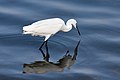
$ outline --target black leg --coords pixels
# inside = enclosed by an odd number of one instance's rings
[[[43,59],[48,62],[49,62],[50,55],[49,54],[48,50],[47,41],[44,41],[40,47],[39,49],[41,52],[43,56]],[[45,43],[46,51],[46,55],[43,51],[42,48]]]
[[[46,40],[46,61],[49,62],[50,55],[49,54],[47,42]]]
[[[41,52],[43,56],[43,58],[44,60],[46,56],[45,55],[42,49],[43,45],[47,42],[45,40],[40,47],[39,49]]]
[[[39,49],[41,52],[43,56],[43,59],[45,59],[45,55],[42,49]]]
[[[41,49],[46,42],[45,40],[40,47],[39,50]]]

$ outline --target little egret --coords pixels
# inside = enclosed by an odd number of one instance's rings
[[[65,25],[65,23],[62,19],[58,18],[53,18],[49,19],[41,20],[31,24],[32,25],[24,26],[23,29],[23,34],[31,34],[33,36],[45,36],[44,42],[43,43],[40,48],[42,48],[42,47],[44,44],[50,37],[51,36],[55,34],[60,31],[67,32],[71,30],[72,28],[72,26],[76,28],[78,32],[79,36],[80,34],[80,32],[77,26],[76,25],[77,21],[74,19],[69,19],[66,23]]]

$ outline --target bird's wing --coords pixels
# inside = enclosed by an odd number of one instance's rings
[[[32,26],[36,26],[37,27],[38,26],[47,25],[51,24],[49,25],[54,24],[63,23],[64,21],[62,19],[58,18],[53,18],[51,19],[47,19],[38,21],[33,23]]]
[[[45,24],[43,25],[43,24],[38,26],[33,30],[36,32],[46,34],[54,34],[60,30],[62,26],[62,24]]]
[[[58,19],[47,19],[49,20],[44,20],[33,23],[31,26],[34,32],[46,34],[53,34],[59,31],[64,24],[64,22],[62,20]]]

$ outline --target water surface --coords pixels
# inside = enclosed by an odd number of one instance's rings
[[[64,79],[75,80],[119,80],[120,78],[120,48],[120,36],[119,38],[120,30],[120,8],[119,10],[120,5],[120,1],[118,0],[63,0],[26,0],[22,1],[6,0],[0,0],[0,55],[0,80],[41,80],[39,79],[48,80],[52,80],[50,79],[59,80],[66,80]],[[74,29],[67,33],[60,32],[51,38],[48,42],[48,46],[50,54],[50,61],[52,62],[56,62],[65,55],[67,49],[71,50],[70,51],[71,56],[72,54],[73,56],[74,50],[80,38],[81,42],[78,48],[77,58],[75,62],[70,68],[70,69],[65,68],[64,71],[60,72],[50,72],[42,74],[38,74],[34,73],[30,74],[24,74],[23,71],[23,64],[28,64],[36,61],[40,61],[43,60],[43,56],[39,50],[39,48],[42,43],[44,39],[43,37],[33,37],[29,35],[22,35],[22,26],[27,25],[39,20],[50,18],[54,18],[55,17],[59,17],[66,21],[70,18],[74,18],[78,21],[77,25],[79,28],[81,32],[82,37],[79,37],[76,30]]]

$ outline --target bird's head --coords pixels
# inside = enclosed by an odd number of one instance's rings
[[[81,35],[79,29],[77,25],[76,27],[77,21],[74,19],[69,19],[69,23],[75,28],[77,29],[79,35]]]
[[[69,19],[69,24],[70,22],[72,26],[76,28],[77,21],[74,19]]]

